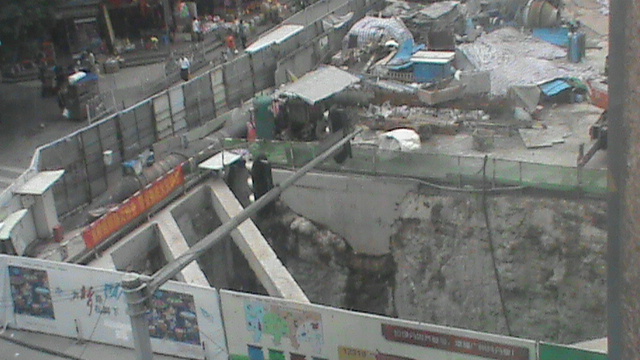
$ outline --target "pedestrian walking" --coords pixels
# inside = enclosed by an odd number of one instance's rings
[[[41,96],[44,97],[49,93],[49,91],[55,88],[55,86],[52,82],[48,82],[47,75],[47,65],[44,59],[40,59],[39,63],[38,64],[38,69],[39,73],[38,77],[41,82]]]
[[[195,17],[194,16],[192,23],[192,34],[193,32],[192,39],[194,41],[202,41],[203,39],[200,21]]]
[[[152,50],[157,50],[159,49],[158,45],[159,41],[158,37],[155,36],[155,35],[150,37],[151,47]]]
[[[90,71],[97,74],[98,72],[99,74],[99,69],[97,61],[95,55],[92,51],[88,51],[87,58],[88,63],[89,65]]]
[[[180,66],[180,75],[182,79],[182,80],[187,81],[189,80],[190,74],[190,60],[185,56],[183,56],[180,60],[179,62]]]
[[[62,88],[66,80],[66,76],[62,67],[58,65],[54,65],[55,83],[55,89],[56,93]]]
[[[239,36],[242,46],[243,49],[246,49],[247,41],[247,30],[243,19],[240,19],[238,28],[238,32]]]
[[[225,40],[228,55],[229,58],[233,57],[233,54],[237,54],[238,52],[236,45],[235,37],[231,31],[229,31],[228,35]]]

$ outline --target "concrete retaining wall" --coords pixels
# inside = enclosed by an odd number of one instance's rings
[[[349,176],[333,174],[309,173],[299,180],[296,184],[285,191],[282,196],[282,200],[295,212],[311,220],[324,225],[344,237],[356,253],[375,255],[382,255],[390,253],[390,238],[395,231],[393,227],[395,221],[399,216],[398,203],[410,192],[415,190],[417,186],[414,182],[408,181]],[[292,173],[284,170],[273,170],[274,184],[280,183]]]

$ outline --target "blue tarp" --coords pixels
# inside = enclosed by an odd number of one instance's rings
[[[411,64],[410,60],[413,53],[414,44],[413,39],[409,39],[400,44],[398,51],[395,56],[391,59],[387,65],[390,69],[397,70],[403,69],[409,67]]]
[[[401,70],[406,69],[413,65],[411,61],[412,55],[421,50],[425,49],[427,47],[423,44],[415,45],[413,39],[411,39],[401,44],[396,55],[394,57],[387,65],[388,68],[392,70]]]
[[[567,80],[563,79],[556,79],[549,82],[539,85],[539,87],[543,94],[547,96],[553,96],[557,95],[562,92],[573,87]]]
[[[569,41],[569,28],[537,28],[533,30],[533,36],[549,43],[563,47],[568,47]]]

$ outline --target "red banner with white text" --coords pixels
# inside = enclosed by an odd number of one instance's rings
[[[182,165],[179,166],[154,182],[146,186],[143,190],[138,192],[114,209],[108,212],[85,229],[82,234],[85,244],[88,249],[93,249],[106,239],[160,202],[185,183],[184,171]]]

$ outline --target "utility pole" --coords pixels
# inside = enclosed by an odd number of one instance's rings
[[[640,37],[640,9],[638,1],[622,0],[610,0],[609,35],[609,122],[608,160],[609,174],[608,183],[609,189],[608,216],[607,281],[608,351],[610,360],[640,359],[640,100],[637,95],[640,88]]]
[[[139,275],[134,273],[126,273],[122,280],[122,285],[127,303],[127,314],[130,316],[135,347],[136,359],[141,360],[152,360],[153,356],[151,345],[147,319],[148,299],[144,290],[146,286],[141,280]]]
[[[226,237],[242,223],[270,203],[278,198],[283,191],[292,185],[305,174],[331,156],[362,130],[356,130],[347,135],[309,162],[279,185],[274,187],[256,201],[245,208],[236,216],[220,226],[213,232],[205,237],[184,253],[155,273],[148,282],[142,282],[140,276],[136,274],[125,274],[122,282],[128,306],[127,312],[131,319],[135,350],[137,360],[151,360],[153,356],[150,341],[150,337],[146,315],[149,310],[149,297],[163,285],[210,248]]]

